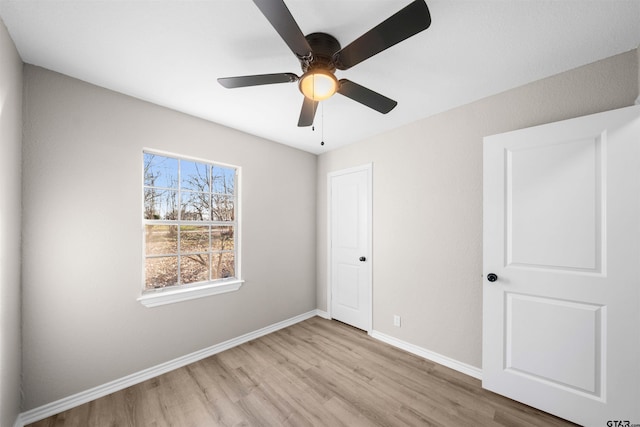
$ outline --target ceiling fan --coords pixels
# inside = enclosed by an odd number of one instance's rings
[[[218,83],[227,88],[234,88],[270,84],[299,82],[299,88],[304,96],[303,103],[298,123],[299,127],[312,125],[319,101],[327,99],[337,92],[385,115],[397,105],[395,101],[347,79],[337,79],[334,74],[336,69],[346,70],[398,43],[428,28],[431,23],[430,13],[424,0],[416,0],[396,13],[343,48],[335,37],[325,33],[319,32],[304,36],[283,0],[252,0],[300,61],[303,74],[299,77],[293,73],[279,73],[218,78]]]

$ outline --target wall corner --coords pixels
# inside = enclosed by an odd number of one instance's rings
[[[636,49],[637,67],[638,79],[637,90],[638,96],[635,101],[634,104],[636,105],[640,105],[640,44]]]

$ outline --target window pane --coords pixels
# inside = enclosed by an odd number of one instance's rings
[[[150,186],[168,188],[178,188],[178,160],[171,158],[149,153],[144,153],[144,186]]]
[[[218,279],[234,277],[235,275],[235,257],[234,253],[213,253],[212,256],[212,263],[211,267],[212,275],[212,279]]]
[[[213,194],[212,197],[212,206],[211,210],[212,220],[217,221],[234,221],[235,217],[234,206],[234,200],[232,196],[227,196],[217,195]]]
[[[183,160],[180,161],[181,185],[182,190],[188,190],[202,192],[210,192],[209,184],[210,180],[211,166],[206,164]]]
[[[190,255],[181,257],[181,283],[186,284],[204,281],[209,281],[209,254],[204,254],[202,255]]]
[[[160,190],[153,188],[145,188],[144,193],[145,219],[156,220],[177,220],[178,207],[177,202],[177,191],[169,190]]]
[[[212,250],[234,250],[234,228],[230,226],[214,226],[211,231],[212,245]]]
[[[145,225],[145,234],[146,244],[145,246],[147,255],[174,254],[177,254],[178,250],[177,239],[178,239],[177,226],[161,225]]]
[[[159,288],[167,286],[171,286],[177,284],[178,273],[177,256],[175,257],[169,257],[147,258],[145,264],[145,288],[148,289]]]
[[[230,195],[234,194],[235,180],[235,169],[231,168],[226,168],[219,166],[213,165],[212,172],[212,181],[213,187],[212,191],[213,193]]]
[[[210,221],[210,204],[209,193],[199,193],[184,191],[181,194],[181,219],[185,221]]]
[[[219,166],[207,161],[197,161],[143,152],[144,177],[143,181],[145,232],[145,288],[150,289],[216,280],[235,277],[236,258],[235,237],[235,192],[237,168]]]
[[[181,226],[180,231],[180,243],[181,253],[206,252],[210,251],[209,238],[209,226]]]

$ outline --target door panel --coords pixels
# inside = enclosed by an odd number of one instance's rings
[[[603,313],[603,307],[596,305],[523,295],[507,292],[505,296],[506,300],[506,314],[505,318],[506,334],[505,342],[506,356],[505,370],[526,376],[532,380],[560,388],[566,388],[600,397],[600,388],[602,368],[601,348]]]
[[[336,232],[333,236],[335,239],[334,245],[339,248],[346,249],[358,250],[361,238],[361,230],[358,224],[360,215],[359,196],[360,187],[364,184],[353,177],[336,177],[333,188],[335,195],[333,206],[336,210],[334,218],[335,222]]]
[[[483,281],[483,387],[583,425],[603,426],[610,420],[624,420],[640,424],[640,235],[640,107],[636,106],[489,137],[484,140],[484,274],[495,273],[499,278],[496,282]]]
[[[506,150],[507,226],[507,265],[522,265],[563,269],[595,271],[599,265],[600,235],[601,229],[600,225],[602,205],[601,196],[602,145],[600,138],[575,141],[561,141],[538,147],[521,147]]]
[[[359,286],[360,281],[359,274],[360,267],[349,264],[336,263],[336,273],[335,277],[336,285],[336,295],[334,295],[337,305],[343,306],[350,309],[358,310],[360,305],[359,290]]]
[[[371,167],[367,166],[334,173],[329,176],[330,226],[330,301],[331,317],[351,325],[367,331],[371,330],[371,251],[370,247],[371,237]]]

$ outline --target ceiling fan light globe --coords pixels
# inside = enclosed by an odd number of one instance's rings
[[[338,81],[334,75],[329,71],[315,69],[317,70],[310,70],[301,77],[299,81],[299,88],[304,96],[315,101],[321,101],[329,98],[336,93],[338,86]]]

